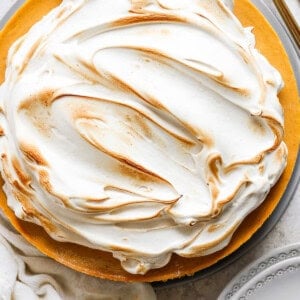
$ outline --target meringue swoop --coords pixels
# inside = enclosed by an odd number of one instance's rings
[[[0,88],[1,110],[0,120],[1,130],[0,148],[5,191],[9,207],[13,210],[18,218],[41,225],[54,240],[67,241],[110,252],[119,260],[126,271],[135,274],[145,274],[148,270],[165,266],[173,253],[186,257],[202,256],[218,251],[228,244],[233,233],[246,216],[260,205],[281,174],[286,164],[287,149],[283,141],[283,113],[277,95],[282,86],[281,76],[255,48],[255,39],[250,28],[243,28],[226,4],[219,0],[146,0],[142,1],[132,0],[65,0],[39,22],[24,36],[15,42],[9,52],[5,81]]]

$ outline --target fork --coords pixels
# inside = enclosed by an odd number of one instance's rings
[[[289,0],[290,2],[291,3],[287,4],[287,0],[273,0],[274,3],[278,11],[282,17],[294,40],[299,49],[300,47],[300,14],[294,15],[291,9],[291,4],[294,4],[295,8],[300,11],[300,1],[298,0],[292,0],[294,1]]]

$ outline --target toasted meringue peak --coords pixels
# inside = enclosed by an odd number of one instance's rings
[[[9,205],[19,218],[41,225],[55,240],[72,242],[113,253],[129,273],[144,274],[149,270],[167,265],[173,252],[186,258],[209,254],[226,246],[236,228],[249,213],[260,205],[281,174],[286,164],[287,149],[283,141],[283,114],[277,95],[282,86],[281,76],[255,48],[255,39],[249,28],[244,28],[223,1],[116,0],[112,1],[65,0],[38,23],[10,49],[5,80],[0,89],[2,112],[0,123],[5,134],[1,137],[2,173]]]

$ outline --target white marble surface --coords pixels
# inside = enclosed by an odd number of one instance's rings
[[[156,292],[158,300],[215,300],[222,290],[231,279],[234,276],[247,265],[256,259],[265,254],[272,249],[300,241],[300,218],[299,214],[300,210],[300,187],[299,184],[297,190],[286,211],[278,223],[262,242],[261,242],[248,253],[233,263],[222,270],[204,279],[194,281],[190,283],[177,284],[176,286],[171,286],[157,289]],[[0,0],[0,19],[6,12],[17,0]]]

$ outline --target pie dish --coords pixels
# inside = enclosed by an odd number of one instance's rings
[[[15,217],[6,205],[5,197],[1,200],[6,213],[19,231],[33,244],[39,249],[46,254],[65,264],[78,270],[89,274],[109,279],[125,281],[146,281],[165,280],[191,274],[212,264],[231,253],[247,240],[262,224],[268,217],[276,206],[290,178],[295,161],[298,148],[298,135],[293,127],[299,121],[297,118],[297,112],[299,108],[296,87],[292,72],[286,55],[277,37],[263,18],[249,2],[239,1],[235,5],[235,12],[247,27],[247,22],[255,24],[257,43],[260,50],[282,74],[285,83],[285,87],[280,96],[281,103],[285,110],[285,117],[286,121],[285,130],[285,139],[289,152],[289,157],[287,169],[276,186],[272,190],[267,199],[257,210],[246,218],[235,234],[229,246],[224,249],[213,254],[197,258],[184,258],[173,255],[171,262],[162,269],[149,271],[146,275],[132,275],[125,272],[121,269],[118,263],[110,254],[77,245],[56,242],[50,238],[40,227],[21,221]],[[9,46],[9,40],[14,41],[17,36],[25,32],[28,23],[28,29],[35,21],[31,14],[29,21],[26,11],[31,9],[37,13],[37,18],[45,14],[52,7],[59,5],[57,1],[50,2],[38,5],[28,1],[2,32],[2,36],[3,44]],[[17,32],[13,31],[13,37],[9,28],[13,28],[19,29],[15,22],[22,22],[21,32]],[[3,61],[6,57],[5,47],[3,47]],[[275,52],[274,44],[278,45]],[[255,22],[250,18],[255,16]],[[262,32],[258,30],[263,28]]]

